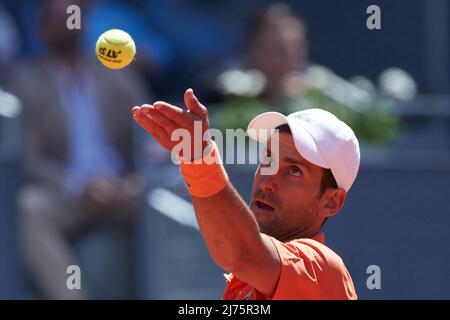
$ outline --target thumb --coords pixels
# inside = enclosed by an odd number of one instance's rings
[[[184,95],[184,102],[190,112],[199,116],[203,118],[207,118],[207,108],[199,102],[192,89],[187,89]]]

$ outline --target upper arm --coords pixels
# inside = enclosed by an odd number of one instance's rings
[[[272,297],[277,287],[281,271],[281,260],[277,248],[270,238],[270,237],[264,234],[260,234],[260,241],[257,241],[253,252],[243,257],[239,263],[235,266],[234,270],[230,270],[233,274],[233,276],[245,282],[266,296]]]

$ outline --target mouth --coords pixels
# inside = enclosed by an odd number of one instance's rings
[[[261,210],[268,211],[272,211],[276,209],[272,206],[266,203],[259,200],[257,200],[254,202],[254,206],[259,209]]]

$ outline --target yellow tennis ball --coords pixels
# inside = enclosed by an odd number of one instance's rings
[[[125,67],[131,63],[136,53],[136,47],[133,39],[127,32],[117,29],[112,29],[103,33],[98,39],[96,45],[96,54],[100,62],[105,66],[112,69],[120,69]]]

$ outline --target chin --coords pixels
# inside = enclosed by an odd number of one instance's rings
[[[259,227],[260,232],[270,236],[273,236],[273,232],[271,232],[271,224],[266,221],[264,221],[264,222],[257,219],[257,223]]]

